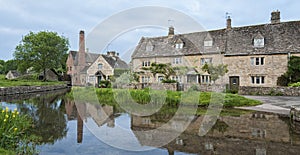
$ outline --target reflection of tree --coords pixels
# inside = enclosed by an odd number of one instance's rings
[[[27,114],[31,116],[32,117],[34,122],[34,126],[32,129],[31,133],[37,136],[41,137],[40,144],[46,143],[50,143],[52,144],[57,140],[61,139],[65,137],[67,132],[67,120],[64,115],[65,114],[64,109],[64,101],[60,95],[49,95],[47,96],[43,96],[28,100],[27,103],[20,104],[19,106],[21,113]]]

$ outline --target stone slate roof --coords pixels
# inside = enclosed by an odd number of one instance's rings
[[[167,36],[150,38],[141,38],[141,39],[132,56],[132,58],[155,57],[183,55],[205,54],[222,53],[226,56],[237,55],[244,55],[267,54],[291,53],[300,52],[300,21],[292,21],[290,22],[283,22],[276,24],[268,24],[248,26],[240,27],[236,27],[229,29],[224,29],[214,30],[206,32],[199,32],[184,34],[175,35],[175,36],[171,38]],[[254,47],[253,41],[256,36],[263,36],[265,45],[261,48]],[[183,49],[176,49],[175,44],[178,39],[181,39],[183,41],[184,45]],[[213,44],[211,47],[204,47],[204,41],[211,40],[212,38]],[[147,51],[146,48],[148,45],[153,45],[153,51]]]
[[[85,57],[86,63],[93,63],[100,55],[101,54],[89,53],[85,52]],[[78,65],[78,57],[77,59],[78,55],[78,51],[70,51],[73,58],[74,64],[74,65]]]
[[[108,63],[112,68],[126,69],[130,69],[129,68],[128,64],[119,58],[117,57],[113,57],[106,55],[102,55],[103,57]]]

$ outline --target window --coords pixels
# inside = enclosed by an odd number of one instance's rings
[[[95,76],[89,76],[89,82],[91,83],[95,82]]]
[[[212,58],[201,58],[200,61],[200,65],[203,65],[207,63],[209,64],[212,63]]]
[[[150,81],[150,77],[148,76],[142,76],[142,83],[149,83]]]
[[[154,47],[153,45],[147,45],[146,48],[147,53],[148,52],[153,51]]]
[[[213,41],[211,40],[207,40],[209,41],[204,41],[204,46],[207,47],[212,47],[213,43]]]
[[[103,64],[99,63],[98,66],[98,70],[101,70],[103,66]]]
[[[173,64],[181,64],[182,62],[182,61],[181,57],[178,57],[173,59]]]
[[[158,82],[163,82],[161,81],[165,78],[162,76],[158,76]]]
[[[254,84],[264,84],[265,82],[265,77],[263,76],[251,76],[251,83]]]
[[[143,67],[147,67],[151,65],[150,61],[143,61],[142,64]]]
[[[254,65],[252,66],[257,65],[255,66],[260,65],[264,65],[264,61],[265,61],[264,57],[251,57],[250,59],[251,65]]]
[[[211,82],[210,77],[209,75],[202,75],[201,78],[201,83],[202,83],[206,84]]]
[[[264,38],[255,38],[254,41],[254,47],[259,47],[257,48],[261,47],[264,47]]]
[[[182,49],[183,47],[183,43],[176,43],[175,46],[176,49]]]
[[[172,76],[172,80],[174,80],[178,82],[182,83],[182,79],[181,76]]]

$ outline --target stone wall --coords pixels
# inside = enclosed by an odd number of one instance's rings
[[[68,88],[68,86],[63,84],[64,85],[59,85],[43,86],[22,86],[10,87],[0,88],[0,96],[5,96],[19,94],[25,94],[30,93],[43,92],[56,90]]]
[[[32,93],[16,94],[1,96],[0,97],[0,101],[3,102],[12,102],[25,100],[38,97],[45,96],[49,94],[54,95],[54,94],[57,95],[63,95],[71,90],[69,89],[71,88],[62,88],[64,89],[59,89],[51,91],[36,92]]]
[[[238,94],[239,93],[241,95],[264,95],[281,96],[300,96],[300,87],[254,87],[240,86]]]

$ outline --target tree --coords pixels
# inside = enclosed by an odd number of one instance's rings
[[[295,56],[291,56],[288,62],[288,68],[287,72],[280,76],[277,80],[277,85],[283,86],[287,86],[290,83],[295,83],[300,81],[300,57]]]
[[[6,74],[11,70],[17,70],[17,61],[15,60],[6,60],[8,61],[4,62],[2,70],[4,72],[1,74]]]
[[[165,64],[161,63],[152,63],[150,67],[144,67],[141,69],[146,70],[147,70],[151,72],[154,78],[156,78],[156,75],[159,74],[163,74],[164,76],[164,80],[170,80],[170,76],[173,75],[175,75],[175,72],[173,68],[170,63]]]
[[[208,64],[206,63],[202,68],[202,70],[210,74],[210,77],[213,82],[214,82],[218,79],[219,79],[220,76],[224,76],[228,71],[227,66],[228,65],[220,64],[216,66],[212,65],[213,64]]]
[[[28,68],[32,67],[35,72],[39,73],[43,71],[44,77],[43,81],[47,80],[46,73],[46,69],[57,69],[62,68],[62,60],[65,59],[66,52],[68,51],[69,44],[68,40],[64,37],[59,35],[55,32],[41,31],[42,32],[35,33],[31,32],[25,36],[15,50],[14,56],[18,63],[18,68],[21,72],[25,72]]]

